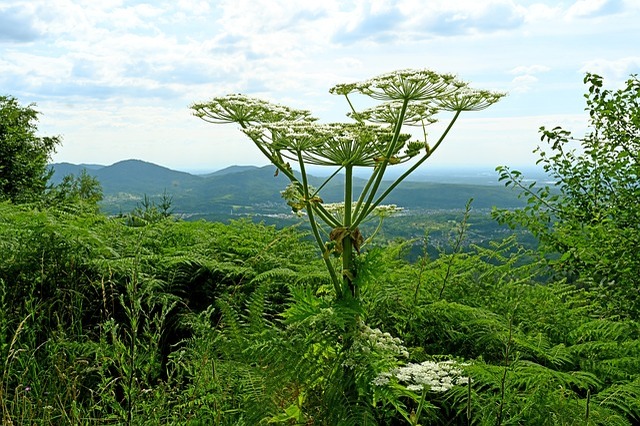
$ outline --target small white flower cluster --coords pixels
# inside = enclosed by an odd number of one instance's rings
[[[365,352],[374,348],[378,351],[386,352],[391,354],[408,358],[409,354],[401,339],[394,337],[389,332],[383,332],[377,328],[373,329],[366,325],[362,328],[361,337],[362,337],[358,342],[362,345]]]
[[[384,372],[380,374],[374,379],[372,383],[377,386],[383,386],[389,383],[393,379],[406,386],[407,390],[416,391],[428,390],[435,392],[444,392],[457,385],[465,385],[469,383],[470,378],[462,376],[462,371],[459,367],[467,364],[460,364],[452,360],[438,362],[430,361],[425,361],[419,364],[411,363],[388,372]]]
[[[380,108],[365,111],[352,115],[359,120],[367,120],[377,122],[392,123],[397,122],[400,110],[398,105],[426,102],[434,104],[427,106],[449,111],[476,111],[484,109],[496,102],[505,95],[504,93],[470,89],[466,82],[457,79],[455,75],[437,73],[428,69],[416,70],[409,69],[383,74],[368,80],[354,83],[335,85],[329,93],[347,95],[353,92],[357,92],[379,100],[391,101]],[[424,118],[428,118],[434,113],[423,107],[423,111],[414,111],[408,110],[403,120],[404,124],[416,124],[421,125]]]
[[[194,111],[194,115],[206,121],[213,123],[227,123],[232,122],[243,123],[274,122],[284,120],[314,120],[308,110],[299,110],[266,101],[261,99],[239,94],[232,94],[222,97],[215,97],[211,101],[203,103],[198,103],[191,106]]]
[[[485,90],[477,90],[466,88],[464,89],[445,97],[436,100],[438,107],[450,111],[476,111],[484,109],[499,101],[506,94],[501,92],[493,92]]]
[[[467,86],[464,82],[457,80],[453,74],[442,74],[426,69],[408,70],[400,70],[380,75],[371,79],[355,83],[335,85],[329,93],[345,95],[352,92],[358,92],[380,100],[423,100],[432,99],[455,91]]]
[[[358,358],[364,355],[375,353],[377,357],[395,361],[396,357],[400,357],[408,358],[409,354],[401,339],[394,337],[389,332],[383,332],[377,328],[372,328],[366,325],[362,324],[360,328],[360,333],[356,338],[349,351],[356,356],[350,358],[343,364],[348,367],[356,367],[359,363]]]
[[[299,161],[299,153],[306,163],[317,165],[342,165],[349,164],[357,166],[374,166],[377,160],[387,149],[387,145],[392,139],[393,134],[388,128],[375,124],[353,123],[317,123],[307,119],[295,121],[286,120],[267,122],[261,122],[243,128],[244,133],[256,143],[265,147],[270,151],[276,151],[285,158],[295,161]]]
[[[402,108],[404,102],[397,100],[380,104],[357,113],[353,113],[347,114],[355,119],[363,120],[378,123],[384,123],[394,125],[399,121]],[[437,122],[437,119],[433,116],[440,111],[431,101],[417,101],[407,105],[403,119],[403,124],[410,125],[428,125]]]
[[[380,205],[374,208],[372,212],[371,211],[371,216],[382,218],[386,218],[402,212],[405,209],[394,204],[390,204],[388,205]],[[344,202],[339,203],[329,203],[323,204],[323,208],[329,213],[333,215],[339,220],[344,220]],[[357,204],[355,201],[352,205],[352,211],[354,210]]]

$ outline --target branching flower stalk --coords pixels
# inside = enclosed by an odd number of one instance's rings
[[[321,251],[332,281],[337,299],[360,297],[355,279],[354,260],[359,253],[365,240],[358,227],[372,215],[394,189],[429,158],[439,147],[462,112],[483,110],[498,101],[505,94],[473,89],[453,75],[423,70],[401,70],[381,75],[365,81],[337,85],[330,89],[330,93],[344,96],[351,111],[347,114],[354,122],[320,123],[307,110],[298,110],[242,95],[228,95],[192,105],[194,115],[210,123],[236,123],[275,167],[292,182],[282,194],[295,213],[306,213],[316,242]],[[337,216],[328,211],[321,196],[321,189],[340,172],[345,172],[343,215]],[[427,126],[437,121],[435,117],[442,112],[452,112],[453,116],[436,143],[430,147],[427,141]],[[306,170],[308,165],[335,167],[334,171],[317,190],[310,187]],[[355,167],[371,168],[372,172],[360,194],[354,194],[353,174]],[[381,189],[387,168],[411,162],[410,166],[385,189]],[[362,111],[356,111],[350,98],[352,94],[365,95],[381,103]],[[410,126],[421,127],[423,140],[410,140],[413,136],[404,129]],[[340,258],[339,267],[332,262],[331,256]],[[295,174],[292,162],[300,172],[300,178]],[[321,235],[329,235],[328,242]]]

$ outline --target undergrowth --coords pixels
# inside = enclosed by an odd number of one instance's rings
[[[528,424],[545,425],[631,425],[640,422],[640,345],[638,323],[629,319],[604,318],[595,293],[550,276],[547,266],[510,237],[488,248],[460,245],[464,238],[464,216],[452,232],[451,248],[434,259],[425,254],[412,264],[402,259],[412,242],[372,245],[363,252],[357,264],[361,303],[333,298],[330,278],[312,248],[295,228],[282,230],[245,221],[224,224],[179,222],[166,217],[135,227],[125,219],[0,204],[0,355],[1,371],[0,402],[3,424],[201,424],[450,425]],[[461,371],[446,391],[402,374],[412,368],[425,374],[447,364]]]

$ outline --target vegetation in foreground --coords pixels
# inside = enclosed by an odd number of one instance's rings
[[[23,201],[3,193],[0,208],[0,402],[4,424],[322,424],[627,425],[640,423],[640,350],[637,297],[638,255],[638,163],[640,82],[633,76],[621,91],[604,90],[600,77],[587,74],[588,102],[594,133],[576,141],[564,129],[541,130],[551,152],[541,152],[541,161],[558,182],[556,194],[547,188],[524,184],[518,171],[501,169],[507,184],[520,187],[528,205],[523,210],[494,212],[499,221],[527,228],[541,240],[540,251],[524,251],[513,237],[494,242],[491,247],[460,251],[473,213],[469,207],[452,229],[450,250],[435,259],[425,254],[412,263],[401,260],[408,243],[363,246],[338,284],[327,268],[327,259],[297,231],[241,221],[228,224],[173,221],[169,211],[149,204],[121,218],[108,218],[95,211],[96,189],[91,179],[70,178],[65,187],[48,189]]]

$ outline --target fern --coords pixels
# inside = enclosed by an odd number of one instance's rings
[[[600,406],[609,408],[623,414],[636,423],[640,421],[640,377],[634,380],[626,383],[617,384],[613,385],[602,391],[594,395],[592,398],[593,403]]]

